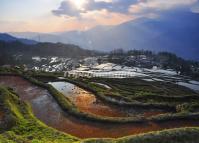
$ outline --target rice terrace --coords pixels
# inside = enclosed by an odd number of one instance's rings
[[[199,0],[0,0],[0,143],[199,143]]]
[[[17,71],[13,70],[2,71],[0,78],[1,92],[1,131],[2,129],[1,139],[6,142],[14,137],[23,142],[28,141],[37,142],[41,141],[78,142],[134,142],[137,140],[141,142],[160,142],[172,139],[175,142],[180,142],[188,140],[192,138],[197,138],[198,129],[199,107],[198,100],[199,96],[197,92],[185,87],[167,82],[156,81],[150,82],[136,77],[132,78],[60,78],[60,75],[45,73]],[[178,138],[174,137],[181,136]]]

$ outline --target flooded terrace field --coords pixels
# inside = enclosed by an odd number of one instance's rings
[[[139,109],[127,108],[110,104],[104,102],[98,98],[93,94],[78,87],[73,84],[66,82],[51,82],[48,84],[50,84],[60,92],[71,100],[80,111],[84,112],[98,115],[102,116],[113,117],[127,117],[141,115],[147,117],[155,115],[167,113],[167,111],[150,109],[145,110],[143,109]]]
[[[62,111],[62,110],[54,99],[49,93],[48,91],[42,88],[36,86],[27,81],[20,77],[14,76],[0,76],[0,85],[8,86],[14,89],[22,100],[28,102],[31,106],[36,117],[49,126],[57,129],[66,133],[82,138],[92,138],[111,137],[115,138],[120,137],[142,133],[178,127],[184,127],[199,126],[199,122],[193,121],[176,121],[159,124],[155,123],[151,123],[151,122],[143,124],[111,124],[103,123],[105,124],[100,123],[84,121],[73,117]],[[78,99],[79,104],[85,100]],[[95,99],[88,99],[89,103]],[[86,92],[85,90],[80,92]]]

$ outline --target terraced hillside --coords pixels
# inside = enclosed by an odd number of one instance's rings
[[[39,76],[35,74],[23,72],[17,75],[9,74],[3,74],[0,78],[0,104],[1,108],[0,113],[0,138],[1,142],[40,142],[54,142],[58,143],[77,142],[98,142],[107,143],[111,142],[118,143],[122,142],[126,143],[143,142],[151,143],[153,142],[174,143],[197,142],[199,134],[199,111],[198,93],[187,88],[164,82],[148,82],[137,78],[127,79],[61,79],[54,76]],[[58,81],[61,85],[55,86]],[[54,83],[49,86],[48,82]]]

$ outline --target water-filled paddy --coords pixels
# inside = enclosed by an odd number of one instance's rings
[[[59,130],[67,133],[81,138],[102,137],[119,137],[152,131],[161,130],[168,128],[182,127],[193,126],[198,126],[199,124],[198,122],[188,121],[181,121],[169,122],[162,124],[149,123],[143,124],[106,124],[84,121],[73,117],[62,111],[62,110],[54,99],[49,93],[48,91],[42,88],[36,86],[27,81],[20,77],[12,76],[0,76],[0,85],[3,85],[11,87],[17,92],[19,96],[23,101],[27,101],[31,106],[36,117],[51,127],[55,128]]]
[[[50,84],[64,95],[70,99],[75,105],[78,109],[84,112],[85,112],[98,115],[110,117],[126,117],[140,115],[147,117],[149,116],[166,113],[166,111],[147,109],[148,110],[141,109],[137,109],[120,107],[105,103],[101,100],[97,98],[96,97],[95,95],[82,89],[78,87],[73,84],[66,82],[52,82],[48,83]]]
[[[192,83],[182,82],[177,82],[177,84],[191,89],[197,91],[199,91],[199,84],[194,84],[198,82],[194,81],[192,81]]]

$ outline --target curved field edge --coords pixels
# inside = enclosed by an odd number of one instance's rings
[[[135,96],[131,99],[128,98],[121,95],[119,94],[121,93],[113,93],[113,91],[108,91],[108,92],[102,88],[98,85],[97,85],[93,82],[99,82],[108,86],[115,90],[116,87],[115,87],[109,83],[105,82],[107,80],[98,78],[99,79],[87,79],[83,80],[79,79],[66,79],[66,81],[71,82],[83,88],[92,92],[97,96],[102,99],[110,103],[117,104],[115,105],[120,105],[134,107],[142,107],[146,108],[148,107],[153,108],[166,109],[175,110],[175,105],[170,103],[174,102],[172,101],[178,102],[193,101],[191,100],[197,101],[199,98],[198,94],[197,93],[190,90],[189,90],[191,95],[175,96],[168,96],[156,94],[157,95],[151,94],[153,93],[150,94],[138,96],[139,95],[132,95]],[[147,98],[149,100],[153,100],[158,102],[141,102],[137,100],[143,99]],[[133,80],[137,80],[136,77],[135,79],[131,79]],[[116,100],[111,100],[111,99],[115,99]],[[179,85],[178,89],[180,87]],[[164,103],[161,102],[164,101]],[[195,93],[194,95],[192,94]]]
[[[161,122],[169,121],[174,120],[180,120],[178,119],[185,120],[198,120],[199,118],[199,112],[193,113],[186,111],[187,110],[178,113],[166,114],[154,116],[147,118],[141,117],[143,116],[137,117],[124,118],[106,117],[99,116],[92,114],[90,114],[79,111],[73,103],[66,97],[52,86],[44,83],[33,78],[31,78],[38,74],[29,74],[21,72],[18,71],[17,73],[13,74],[13,72],[8,73],[8,72],[1,73],[0,75],[20,76],[23,78],[40,87],[47,89],[49,92],[54,98],[60,106],[62,109],[64,111],[80,119],[92,121],[96,122],[109,123],[143,123],[148,121]],[[93,88],[82,82],[71,79],[64,79],[66,80],[61,80],[64,81],[69,82],[91,92],[100,98],[102,97],[102,98],[108,102],[113,103],[111,100],[106,98],[106,96],[100,93]],[[127,102],[127,107],[128,106],[132,106],[148,108],[157,108],[170,109],[171,107],[171,106],[167,105],[157,104],[150,104],[134,103],[129,105]],[[48,75],[46,76],[51,77],[57,79],[57,76],[52,75]],[[121,105],[125,106],[126,104],[121,104],[118,100],[118,104]],[[177,108],[173,106],[172,105],[172,109],[176,109]]]
[[[124,106],[126,105],[132,107],[132,106],[136,107],[149,108],[154,108],[172,110],[179,110],[179,112],[175,113],[160,114],[160,115],[153,116],[146,118],[142,117],[126,118],[105,118],[101,120],[101,118],[102,117],[93,115],[94,116],[89,116],[89,114],[82,113],[87,116],[85,117],[88,119],[92,119],[95,121],[104,121],[108,122],[125,123],[141,123],[149,121],[160,122],[170,121],[175,120],[180,120],[178,119],[185,120],[198,120],[199,118],[199,112],[195,112],[195,113],[189,111],[192,109],[199,106],[197,105],[199,104],[193,105],[189,105],[184,107],[184,105],[178,106],[171,106],[163,104],[157,104],[133,103],[128,104],[128,103],[123,105],[123,104],[118,102],[118,103],[120,106]],[[70,79],[65,79],[67,80],[61,80],[64,81],[69,82],[78,86],[86,90],[91,92],[100,98],[102,97],[102,98],[108,102],[113,103],[112,101],[106,98],[106,96],[105,96],[94,89],[85,84],[84,83],[75,81]],[[53,88],[58,94],[56,94],[52,93],[53,96],[65,96],[61,94],[58,91]],[[57,100],[58,104],[60,101]],[[77,114],[79,113],[77,112],[76,112]],[[178,108],[180,109],[175,109]],[[83,112],[78,112],[81,113]],[[83,115],[82,117],[84,117]]]
[[[23,75],[24,78],[28,80],[32,83],[36,85],[47,89],[51,95],[52,95],[63,110],[72,115],[79,118],[79,119],[83,119],[92,121],[108,123],[142,123],[150,121],[161,122],[175,120],[180,120],[178,119],[185,120],[198,120],[199,118],[199,112],[193,113],[190,112],[185,110],[186,111],[184,111],[177,113],[166,114],[154,116],[147,118],[141,117],[143,116],[125,118],[111,117],[105,117],[79,111],[73,103],[66,97],[52,86],[39,81],[34,78],[33,78],[30,76],[25,76]],[[101,94],[94,90],[90,87],[86,85],[70,79],[67,79],[63,81],[65,81],[69,82],[78,86],[93,93],[97,96],[100,96]],[[171,109],[170,106],[158,105],[157,106],[153,104],[138,104],[140,103],[133,105],[135,106],[141,106],[147,108],[155,108],[153,107],[159,108],[157,107],[162,108]]]
[[[82,141],[79,141],[79,143],[198,143],[199,137],[199,128],[181,128],[179,129],[174,129],[162,131],[157,132],[153,132],[145,134],[143,134],[132,136],[125,137],[117,139],[90,139]]]
[[[48,142],[55,143],[69,143],[74,142],[80,140],[77,138],[72,136],[58,131],[54,129],[47,126],[38,120],[33,114],[29,105],[20,100],[18,96],[11,89],[3,88],[5,87],[0,87],[0,101],[1,109],[2,109],[4,113],[4,117],[2,121],[0,123],[0,142],[3,143],[30,143],[28,142],[37,143],[44,143]]]
[[[123,118],[115,117],[117,118],[111,117],[105,117],[83,112],[79,111],[77,108],[68,98],[58,91],[52,86],[48,84],[46,84],[35,79],[29,76],[23,76],[23,78],[27,79],[29,81],[34,84],[43,88],[47,89],[49,92],[54,98],[60,106],[62,109],[64,111],[74,116],[79,118],[80,119],[84,119],[86,120],[99,122],[108,123],[143,123],[144,121],[143,117],[135,117]]]
[[[33,84],[48,90],[48,91],[54,98],[60,106],[62,109],[64,111],[80,119],[81,119],[98,122],[107,123],[142,123],[146,121],[142,118],[144,117],[139,117],[121,118],[105,117],[99,116],[92,114],[85,113],[78,110],[74,104],[66,97],[61,93],[58,91],[52,86],[39,81],[35,79],[30,76],[23,74],[17,74],[8,73],[4,74],[0,74],[1,75],[16,76],[20,76],[25,79],[32,83]]]
[[[0,134],[0,142],[3,143],[146,143],[171,143],[169,142],[176,143],[197,143],[199,139],[199,128],[185,128],[168,130],[157,132],[152,132],[150,133],[126,137],[117,139],[95,139],[81,140],[68,134],[62,133],[52,128],[48,127],[34,117],[30,108],[26,103],[22,102],[16,94],[10,89],[5,88],[0,86],[0,104],[5,114],[6,121],[3,123],[1,123]]]

